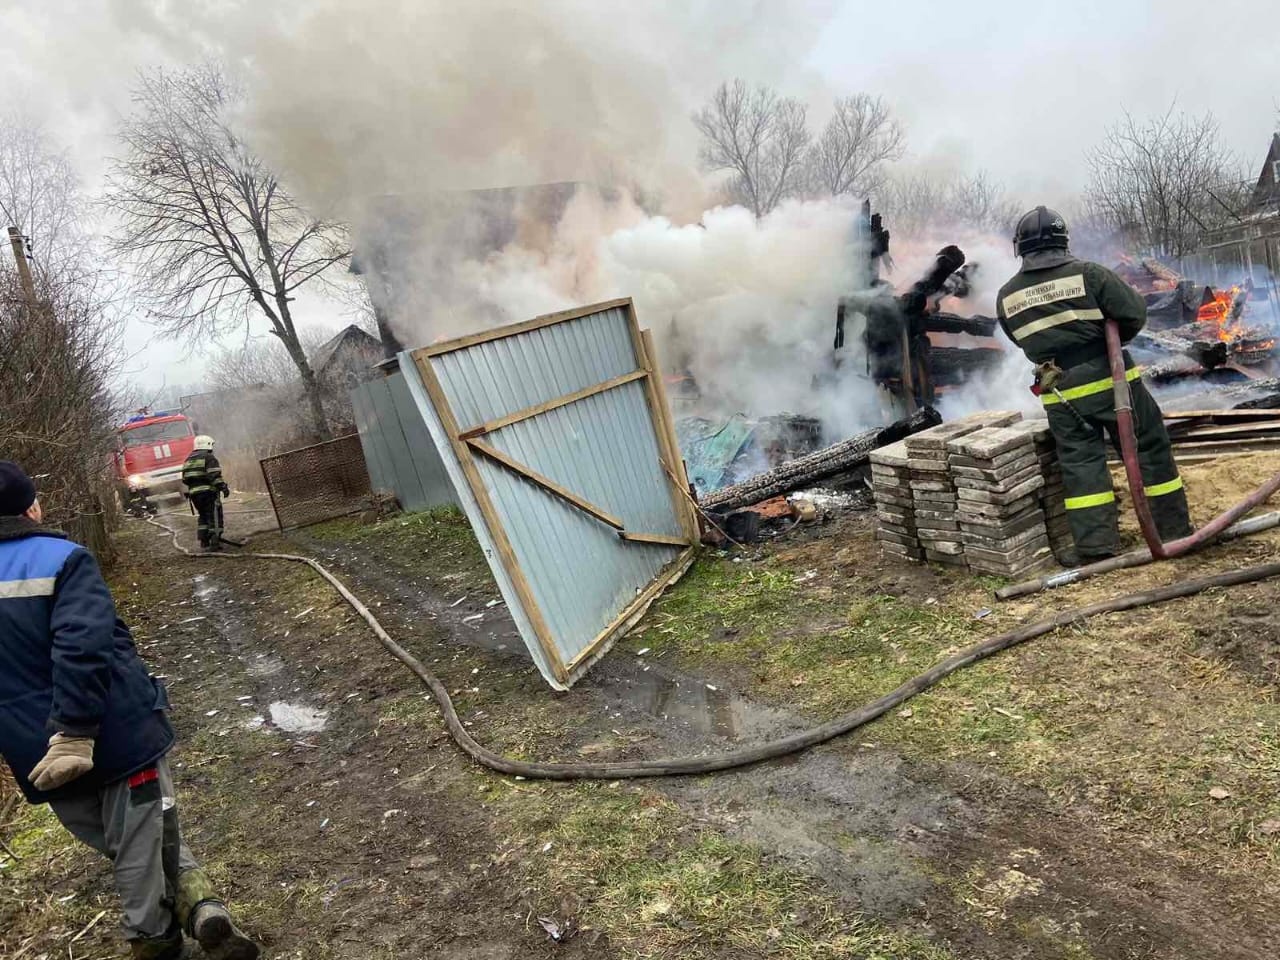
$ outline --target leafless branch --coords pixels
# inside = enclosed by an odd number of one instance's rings
[[[291,303],[300,286],[323,281],[325,272],[349,258],[344,231],[336,223],[316,218],[299,204],[242,138],[231,119],[242,91],[219,65],[211,64],[178,72],[158,70],[141,75],[134,93],[135,112],[121,127],[122,156],[113,162],[106,202],[121,226],[112,243],[116,252],[132,261],[153,322],[165,333],[204,343],[256,316],[265,319],[268,332],[278,338],[298,372],[317,436],[328,435],[321,395],[296,326]]]
[[[1151,255],[1176,258],[1195,252],[1205,240],[1208,233],[1232,219],[1231,205],[1241,205],[1240,186],[1242,179],[1237,161],[1222,145],[1218,123],[1211,113],[1196,118],[1176,111],[1176,105],[1157,118],[1141,122],[1127,112],[1090,154],[1091,180],[1085,200],[1094,217],[1125,237],[1128,243]]]
[[[781,97],[764,87],[750,90],[742,80],[720,85],[707,106],[693,115],[693,121],[703,138],[700,159],[708,171],[729,171],[731,175],[727,185],[729,197],[745,206],[759,217],[769,213],[781,200],[802,193],[806,178],[805,158],[810,139],[804,105],[795,99]]]
[[[836,100],[834,113],[820,137],[810,146],[807,160],[815,191],[836,196],[847,194],[862,197],[878,192],[883,184],[885,164],[902,158],[905,148],[905,134],[900,124],[892,117],[888,106],[883,100],[862,93]]]

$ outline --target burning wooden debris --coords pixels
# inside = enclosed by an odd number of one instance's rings
[[[1148,325],[1129,346],[1150,382],[1160,385],[1204,377],[1214,383],[1229,383],[1275,375],[1276,330],[1268,299],[1249,282],[1218,289],[1189,281],[1153,259],[1124,259],[1115,271],[1143,295],[1148,307]]]
[[[890,261],[888,232],[878,214],[871,214],[869,202],[864,204],[860,226],[867,240],[869,289],[842,299],[837,306],[832,377],[845,376],[851,358],[844,356],[848,318],[857,314],[866,319],[861,341],[865,372],[893,402],[894,409],[907,413],[934,403],[941,391],[964,384],[981,371],[995,369],[1003,352],[994,339],[996,318],[975,315],[968,317],[941,310],[941,304],[949,298],[962,299],[970,294],[980,265],[966,261],[965,253],[952,244],[941,249],[927,272],[902,293],[896,293],[879,275],[881,263]]]
[[[815,418],[783,414],[757,419],[736,414],[728,417],[684,416],[676,421],[677,434],[690,481],[699,496],[704,496],[817,450],[821,445],[821,423]]]
[[[873,450],[940,423],[942,418],[931,407],[886,427],[868,430],[842,442],[788,462],[732,486],[726,487],[704,498],[701,502],[706,509],[728,511],[748,506],[779,495],[853,472],[866,465]]]

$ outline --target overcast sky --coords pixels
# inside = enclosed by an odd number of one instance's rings
[[[1036,4],[1021,0],[987,0],[977,5],[904,0],[886,3],[791,0],[786,4],[763,4],[771,18],[754,29],[740,14],[723,33],[686,38],[662,69],[686,73],[672,84],[710,91],[714,79],[693,65],[721,68],[790,88],[819,106],[834,93],[864,91],[885,96],[907,125],[912,160],[941,168],[988,169],[1025,203],[1065,204],[1087,181],[1084,153],[1124,109],[1142,117],[1162,112],[1173,102],[1195,114],[1211,109],[1221,122],[1224,141],[1255,173],[1276,123],[1280,100],[1280,39],[1273,0],[1162,1],[1076,0],[1069,4]],[[49,135],[69,147],[91,193],[98,188],[116,119],[128,109],[128,89],[134,72],[153,64],[190,61],[209,48],[249,64],[289,35],[291,25],[282,12],[302,0],[179,2],[175,0],[0,0],[0,104],[22,99],[46,118]],[[183,383],[198,378],[199,360],[182,360],[186,347],[156,340],[147,325],[134,321],[129,334],[137,377]],[[352,1],[334,7],[333,29],[359,31],[358,19],[375,5]],[[342,320],[338,309],[312,303],[305,312],[312,321],[332,325]],[[719,15],[716,0],[693,0],[679,5],[706,19]],[[408,0],[375,0],[379,10],[395,9]],[[274,109],[289,105],[287,91],[274,91]],[[730,60],[723,53],[740,46],[744,56]],[[687,125],[687,115],[673,115],[670,125]],[[416,23],[412,29],[431,31],[432,24]]]

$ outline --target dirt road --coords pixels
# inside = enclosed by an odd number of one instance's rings
[[[182,742],[174,758],[190,839],[273,956],[518,958],[547,956],[1004,958],[1264,957],[1280,939],[1277,823],[1276,584],[1233,595],[1250,617],[1247,631],[1233,630],[1218,595],[1187,601],[1145,618],[1117,618],[977,667],[860,734],[794,759],[728,775],[661,782],[547,785],[490,776],[463,759],[443,734],[432,703],[331,592],[307,571],[261,561],[180,560],[153,528],[130,527],[113,587],[146,657],[168,679]],[[991,613],[984,585],[954,575],[882,566],[860,518],[740,558],[709,556],[655,608],[638,631],[567,697],[552,697],[531,667],[461,519],[417,515],[366,526],[345,521],[291,536],[288,546],[329,562],[411,650],[445,678],[478,738],[514,754],[557,759],[698,752],[795,728],[855,705],[957,645],[1036,612],[1081,603],[1082,590]],[[105,867],[67,841],[46,813],[29,812],[5,833],[23,860],[0,871],[0,956],[113,956],[115,908]],[[1269,539],[1231,546],[1200,562],[1223,568],[1276,548]]]

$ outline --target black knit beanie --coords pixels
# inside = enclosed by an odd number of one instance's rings
[[[37,497],[35,485],[29,476],[14,462],[0,459],[0,516],[16,516],[24,514],[34,503]]]

